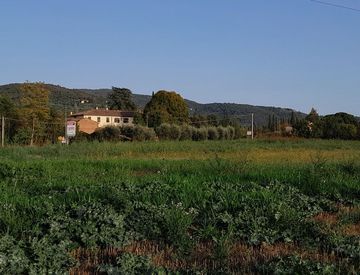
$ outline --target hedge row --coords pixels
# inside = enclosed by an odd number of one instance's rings
[[[108,141],[148,141],[157,139],[154,129],[142,126],[136,125],[138,126],[134,126],[116,127],[112,126],[101,128],[97,130],[93,133],[89,135],[84,133],[77,134],[73,141],[86,141],[84,140],[93,141],[101,141],[99,142]]]
[[[235,139],[236,135],[235,128],[230,126],[226,127],[218,126],[220,127],[202,127],[198,128],[187,125],[178,126],[180,125],[163,124],[158,127],[155,130],[157,137],[161,140],[192,140],[196,141],[207,140],[228,140]]]
[[[81,141],[85,140],[94,141],[130,141],[149,141],[158,139],[161,140],[192,140],[196,141],[209,140],[230,140],[241,137],[239,132],[235,128],[230,126],[226,127],[218,126],[220,127],[202,127],[198,128],[188,125],[180,125],[161,124],[160,126],[154,129],[138,125],[134,126],[116,127],[111,126],[99,129],[90,135],[82,133],[78,134],[72,141]]]

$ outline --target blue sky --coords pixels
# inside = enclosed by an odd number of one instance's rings
[[[112,86],[127,87],[138,93],[149,94],[160,89],[175,90],[187,98],[202,102],[230,102],[289,107],[306,112],[313,106],[322,114],[344,111],[360,115],[360,12],[353,11],[320,5],[309,0],[112,0],[63,0],[59,1],[39,0],[0,0],[0,84],[29,81],[42,81],[74,88],[108,88]],[[360,9],[360,0],[329,0],[329,2],[349,5]]]

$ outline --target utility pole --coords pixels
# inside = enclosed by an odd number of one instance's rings
[[[1,121],[1,146],[4,147],[5,145],[5,118],[6,117],[2,116]]]
[[[254,113],[252,113],[252,139],[254,139]]]

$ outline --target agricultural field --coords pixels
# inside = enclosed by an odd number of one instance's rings
[[[0,274],[245,274],[359,274],[360,268],[360,141],[294,140],[248,140],[191,142],[75,143],[68,146],[22,147],[10,147],[0,150]]]

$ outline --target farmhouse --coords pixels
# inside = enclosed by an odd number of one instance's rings
[[[112,110],[96,108],[96,109],[89,110],[77,113],[71,114],[68,119],[70,121],[76,121],[78,128],[80,132],[84,132],[89,134],[94,132],[97,128],[101,127],[112,126],[124,126],[126,125],[133,126],[133,121],[135,112],[131,111]]]
[[[68,118],[68,122],[74,122],[76,125],[79,132],[82,132],[88,134],[92,134],[98,128],[98,123],[95,121],[91,120],[87,118]]]

